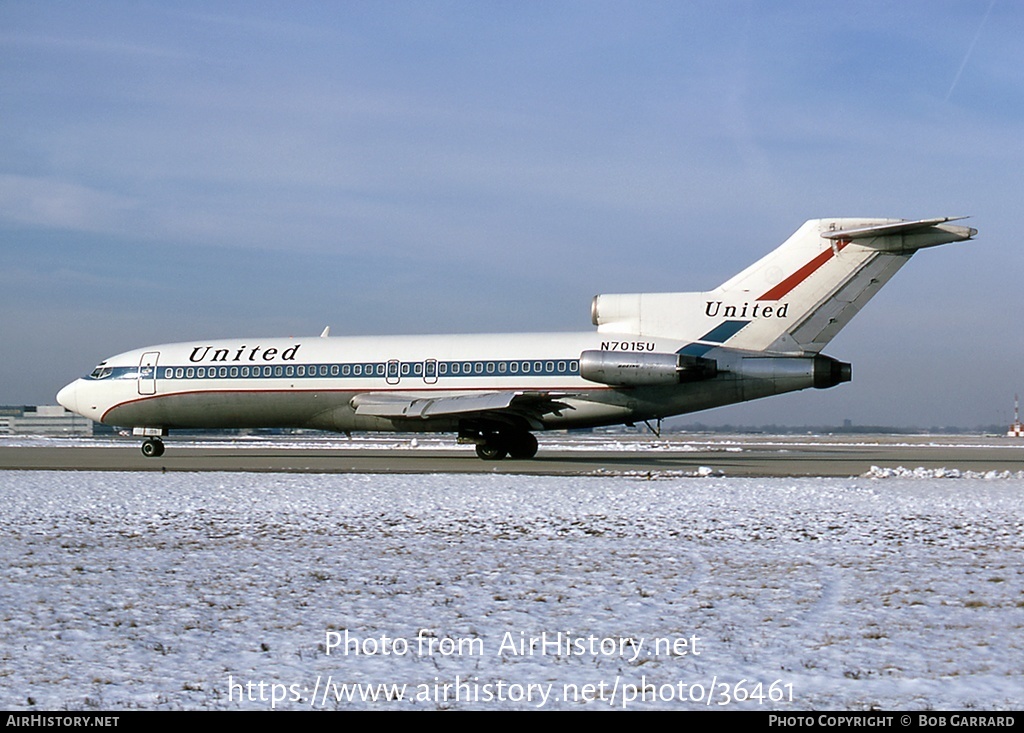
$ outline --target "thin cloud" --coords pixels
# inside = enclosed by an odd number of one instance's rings
[[[98,232],[113,232],[124,231],[131,215],[137,208],[137,201],[127,196],[109,193],[85,186],[50,178],[0,174],[0,221],[64,229]]]

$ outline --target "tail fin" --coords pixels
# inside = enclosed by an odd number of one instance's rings
[[[670,293],[596,296],[593,306],[593,318],[600,331],[665,337],[693,342],[686,352],[698,355],[716,346],[781,353],[817,354],[918,249],[973,238],[977,229],[949,224],[953,217],[911,221],[888,219],[818,219],[808,221],[781,246],[712,291],[701,293]]]

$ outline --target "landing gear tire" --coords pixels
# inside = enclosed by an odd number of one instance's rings
[[[485,436],[485,442],[476,444],[476,452],[479,458],[490,461],[501,460],[508,456],[514,459],[531,459],[536,455],[538,448],[538,442],[531,432],[501,432],[499,433],[491,433]]]
[[[500,460],[506,457],[507,451],[505,447],[494,443],[485,443],[476,445],[476,452],[479,458],[486,460]]]
[[[536,438],[532,433],[526,432],[525,433],[517,434],[511,436],[507,439],[509,456],[514,459],[529,459],[534,458],[538,450],[538,443]]]
[[[158,457],[162,456],[164,452],[164,444],[160,439],[146,439],[142,444],[141,449],[142,454],[147,458]]]

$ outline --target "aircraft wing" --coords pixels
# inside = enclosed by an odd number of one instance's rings
[[[425,420],[433,418],[477,415],[487,413],[513,413],[529,418],[573,408],[559,399],[572,395],[568,393],[517,391],[496,391],[475,394],[435,397],[420,397],[391,393],[364,393],[353,398],[352,403],[357,415],[396,418],[421,419]]]

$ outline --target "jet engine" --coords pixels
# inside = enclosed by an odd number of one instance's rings
[[[587,350],[580,354],[580,376],[591,381],[616,386],[637,386],[668,385],[714,378],[717,374],[717,365],[714,360],[674,353],[640,353],[597,350]]]

